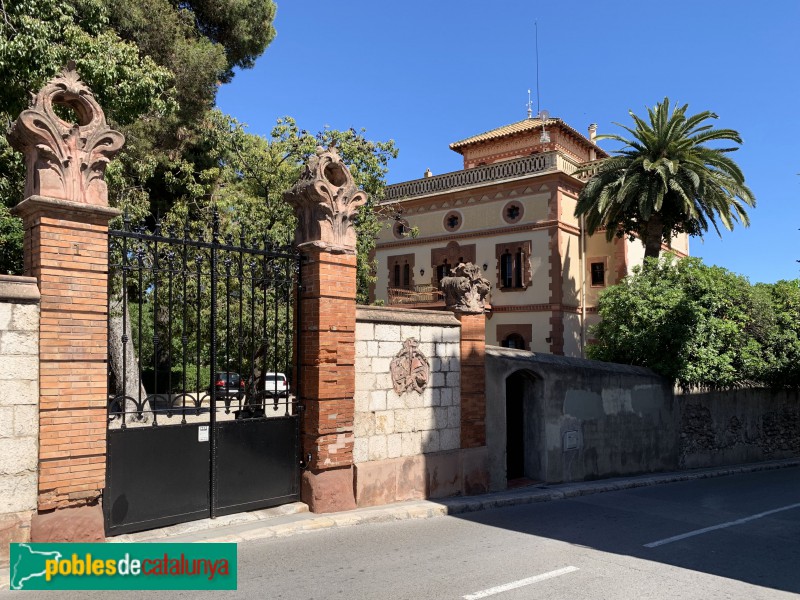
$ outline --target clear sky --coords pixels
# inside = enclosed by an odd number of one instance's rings
[[[713,231],[690,242],[691,254],[761,282],[800,277],[800,142],[800,0],[672,0],[658,3],[647,0],[547,2],[539,0],[442,0],[387,2],[376,0],[277,0],[276,39],[251,70],[238,72],[233,82],[220,88],[218,107],[245,123],[253,133],[268,134],[278,116],[293,115],[300,127],[315,132],[325,127],[366,129],[369,139],[394,139],[401,154],[390,165],[389,184],[421,177],[427,167],[435,174],[461,169],[461,156],[447,148],[449,143],[526,118],[527,89],[531,89],[536,113],[535,21],[538,25],[540,106],[582,132],[594,121],[600,133],[623,133],[612,122],[630,125],[629,108],[640,115],[667,95],[675,102],[688,103],[690,114],[710,109],[719,115],[715,127],[738,129],[745,143],[734,155],[759,203],[750,213],[752,226],[723,233],[721,240]]]

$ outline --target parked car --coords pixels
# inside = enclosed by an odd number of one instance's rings
[[[224,399],[227,408],[229,407],[232,399],[241,400],[244,396],[243,382],[241,377],[238,373],[230,372],[218,372],[214,374],[214,384],[217,399]]]
[[[281,397],[288,398],[289,388],[287,379],[284,373],[266,372],[263,379],[264,390],[268,396],[276,398]]]

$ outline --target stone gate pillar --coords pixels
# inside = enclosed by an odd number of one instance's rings
[[[86,541],[104,539],[102,513],[98,503],[105,485],[107,374],[107,333],[108,221],[120,212],[109,208],[104,173],[107,162],[122,148],[124,136],[108,127],[102,110],[71,64],[41,90],[13,124],[7,138],[13,147],[24,154],[27,172],[24,200],[12,210],[25,222],[24,261],[26,275],[36,277],[40,291],[39,400],[38,515],[33,518],[31,541]],[[57,104],[73,110],[78,124],[64,122],[52,109]]]
[[[353,223],[357,208],[366,202],[367,196],[357,188],[347,167],[342,161],[334,147],[328,149],[318,148],[297,183],[284,197],[294,208],[298,221],[296,242],[305,259],[301,271],[299,347],[300,354],[299,393],[304,410],[302,423],[303,457],[307,462],[302,484],[302,497],[313,512],[332,512],[355,508],[353,469],[355,371],[356,269],[356,236]]]
[[[461,324],[460,354],[461,358],[461,442],[464,478],[463,487],[466,494],[488,492],[488,450],[486,446],[486,396],[485,361],[486,315],[485,298],[490,290],[489,280],[483,278],[479,267],[471,263],[462,264],[455,268],[450,276],[443,278],[441,283],[447,308],[453,312]]]

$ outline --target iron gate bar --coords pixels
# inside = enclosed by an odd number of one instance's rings
[[[210,300],[211,308],[210,364],[211,368],[210,393],[210,428],[209,437],[210,459],[209,463],[210,475],[210,489],[209,493],[210,515],[212,519],[216,517],[216,479],[215,475],[216,467],[216,392],[215,371],[217,367],[216,344],[217,337],[215,333],[216,316],[217,274],[216,268],[217,258],[217,246],[219,242],[219,216],[215,210],[212,219],[212,241],[210,261],[211,285],[211,296]],[[226,383],[230,377],[226,370]]]

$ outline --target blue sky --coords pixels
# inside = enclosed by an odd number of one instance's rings
[[[691,254],[761,282],[800,277],[800,130],[800,0],[704,0],[572,2],[454,0],[387,2],[372,0],[278,0],[277,37],[253,69],[237,73],[234,81],[219,90],[218,106],[260,134],[267,134],[280,116],[293,115],[300,127],[314,132],[323,128],[366,128],[369,139],[394,139],[401,153],[390,165],[389,184],[421,177],[427,167],[437,174],[461,169],[461,156],[448,149],[448,143],[525,118],[528,88],[536,99],[535,25],[538,21],[540,106],[582,132],[594,121],[600,133],[621,133],[612,123],[630,124],[628,108],[640,115],[667,95],[675,102],[688,103],[690,113],[712,110],[719,115],[714,126],[739,130],[745,143],[735,155],[759,204],[750,212],[751,227],[691,239]]]

